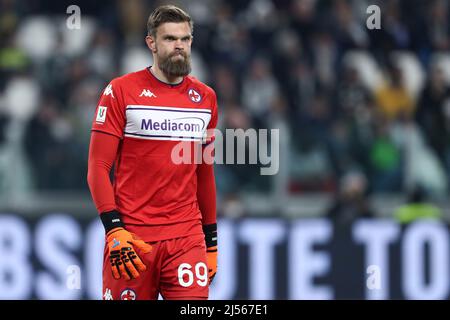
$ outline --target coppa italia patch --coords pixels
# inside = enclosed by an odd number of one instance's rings
[[[107,107],[103,106],[99,106],[98,109],[96,120],[97,123],[105,123],[107,114]]]

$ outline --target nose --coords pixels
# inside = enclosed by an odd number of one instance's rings
[[[175,44],[175,48],[180,50],[184,50],[183,43],[181,39],[177,39],[179,40],[176,40]]]

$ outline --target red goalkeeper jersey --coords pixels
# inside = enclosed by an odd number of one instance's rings
[[[207,129],[212,129],[216,127],[218,117],[216,95],[212,89],[191,76],[184,77],[181,83],[172,85],[160,81],[147,69],[128,74],[115,79],[105,88],[99,101],[93,123],[92,130],[116,136],[120,141],[114,166],[113,185],[116,208],[122,215],[122,219],[129,230],[136,233],[146,241],[164,240],[202,232],[202,218],[197,199],[197,164],[192,163],[175,164],[172,158],[173,149],[182,141],[191,145],[196,141],[201,141],[204,137]]]

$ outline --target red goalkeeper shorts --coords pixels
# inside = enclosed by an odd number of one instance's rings
[[[117,280],[113,278],[106,245],[105,247],[103,269],[103,300],[157,300],[159,293],[165,299],[171,300],[180,299],[192,300],[197,299],[207,299],[209,294],[207,261],[205,240],[202,234],[155,242],[150,242],[153,248],[152,252],[147,254],[143,254],[137,251],[138,254],[147,267],[146,271],[142,272],[138,278],[130,280],[120,279]]]

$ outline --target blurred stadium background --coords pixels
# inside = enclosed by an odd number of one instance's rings
[[[219,102],[220,128],[280,128],[280,172],[273,176],[260,176],[258,165],[216,165],[220,226],[219,272],[210,293],[214,299],[448,299],[450,294],[449,210],[450,152],[450,44],[449,1],[415,0],[285,0],[91,1],[0,0],[0,299],[101,299],[102,230],[86,184],[87,158],[91,124],[99,94],[112,78],[151,65],[152,61],[144,40],[148,15],[159,4],[174,3],[187,10],[194,19],[193,74],[216,90]],[[381,8],[381,30],[369,30],[366,25],[368,6],[374,4]],[[81,29],[69,29],[65,23],[72,13],[65,13],[70,4],[81,8]],[[79,266],[81,286],[70,286]]]

